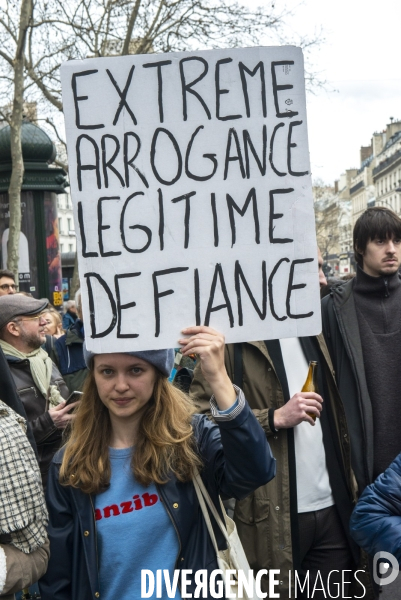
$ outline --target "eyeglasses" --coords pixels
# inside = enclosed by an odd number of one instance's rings
[[[39,321],[44,318],[42,312],[41,314],[34,316],[30,317],[26,317],[15,319],[14,322],[16,323],[24,321]]]
[[[8,291],[9,289],[16,290],[16,284],[2,284],[1,286],[0,284],[0,289],[3,291]]]

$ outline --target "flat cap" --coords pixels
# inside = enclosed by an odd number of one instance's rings
[[[38,299],[18,294],[9,294],[0,297],[0,329],[18,316],[34,315],[44,310],[48,306],[49,302],[47,298]]]

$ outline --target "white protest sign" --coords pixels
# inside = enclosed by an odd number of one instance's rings
[[[319,334],[321,328],[317,256],[308,147],[302,50],[288,46],[129,56],[66,62],[62,68],[63,103],[66,126],[71,191],[74,207],[87,347],[97,353],[175,347],[182,327],[205,323],[225,333],[227,343]]]

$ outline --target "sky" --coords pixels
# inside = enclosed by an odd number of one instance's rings
[[[391,117],[401,120],[401,75],[399,19],[400,9],[398,0],[381,0],[373,3],[360,0],[337,0],[330,2],[323,0],[305,0],[301,4],[295,0],[290,0],[285,5],[293,10],[294,16],[287,20],[286,34],[291,37],[292,32],[302,35],[311,34],[322,27],[325,41],[311,56],[313,67],[327,83],[324,90],[316,89],[314,94],[308,93],[307,102],[309,142],[312,176],[312,181],[321,180],[330,186],[347,169],[360,167],[360,145],[369,145],[373,132],[384,130]],[[242,0],[242,4],[254,7],[261,4],[260,0]],[[280,9],[285,6],[280,0],[276,0],[276,7]]]

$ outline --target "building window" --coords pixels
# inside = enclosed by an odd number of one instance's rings
[[[72,229],[71,222],[72,221],[71,218],[67,218],[68,226],[68,231],[69,233]]]
[[[69,244],[69,252],[73,252],[73,244]]]
[[[58,225],[59,231],[61,234],[62,230],[62,219],[60,218],[58,218]]]
[[[64,251],[64,245],[62,242],[60,245],[60,252],[63,253]]]

